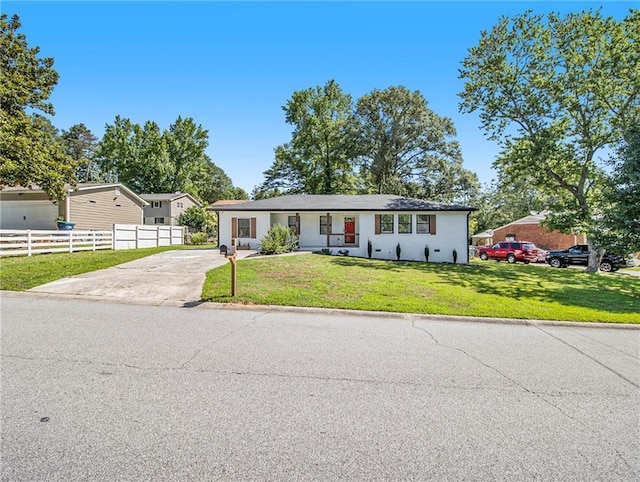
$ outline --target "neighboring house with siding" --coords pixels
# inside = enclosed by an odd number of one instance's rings
[[[239,203],[216,202],[212,207],[219,217],[219,245],[231,245],[231,239],[236,238],[238,243],[259,250],[260,240],[274,224],[286,225],[299,236],[301,250],[317,251],[326,248],[336,254],[347,249],[351,256],[368,257],[368,242],[372,244],[372,258],[383,259],[396,259],[396,245],[401,246],[401,259],[406,260],[424,261],[424,247],[429,246],[431,262],[453,262],[453,249],[457,251],[458,263],[468,263],[468,216],[474,208],[389,195],[292,195]]]
[[[144,193],[139,196],[149,203],[144,209],[144,224],[155,225],[177,225],[177,217],[190,207],[195,206],[200,207],[203,205],[188,193],[175,192],[177,193],[160,193],[156,194],[148,193]]]
[[[473,245],[491,245],[498,242],[505,241],[528,241],[543,249],[549,250],[564,249],[576,244],[587,244],[586,235],[582,234],[565,234],[555,230],[551,230],[541,224],[546,218],[549,212],[535,213],[494,229],[485,231],[472,236]]]
[[[17,186],[6,188],[0,191],[0,229],[57,229],[56,220],[61,219],[75,224],[74,229],[91,230],[113,229],[113,224],[142,224],[143,207],[148,203],[120,183],[98,184],[88,184],[80,184],[75,188],[68,188],[65,200],[57,204],[51,201],[48,196],[41,188],[34,185],[31,189]]]

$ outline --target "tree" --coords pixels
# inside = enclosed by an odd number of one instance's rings
[[[65,184],[75,185],[73,161],[65,155],[56,130],[47,119],[37,112],[54,115],[54,107],[48,100],[58,80],[58,73],[53,69],[54,59],[49,57],[39,58],[39,47],[30,48],[24,35],[17,32],[21,25],[18,14],[10,18],[4,13],[0,17],[0,70],[2,77],[0,84],[0,187],[20,185],[26,187],[38,185],[47,193],[52,200],[58,201],[65,197]]]
[[[590,240],[598,237],[600,211],[605,175],[597,154],[618,143],[633,113],[637,111],[640,91],[640,48],[640,12],[633,9],[623,22],[603,17],[600,11],[573,13],[563,18],[553,13],[545,17],[527,12],[511,19],[503,17],[491,31],[482,33],[478,46],[471,48],[459,76],[465,80],[460,107],[462,112],[479,111],[482,126],[490,138],[499,142],[502,150],[494,165],[503,176],[512,179],[527,175],[535,187],[546,193],[554,193],[557,197],[546,223],[549,227],[568,232],[578,230],[586,233],[590,241],[590,257],[588,271],[597,271],[597,252]]]
[[[398,86],[380,90],[374,90],[358,100],[355,115],[361,171],[366,191],[379,193],[396,194],[448,202],[452,201],[479,187],[476,175],[462,168],[462,160],[458,143],[453,139],[456,133],[451,120],[437,115],[428,108],[427,102],[419,91],[410,91],[404,87]]]
[[[102,172],[99,166],[94,160],[98,139],[83,123],[72,126],[68,131],[63,131],[61,137],[65,150],[66,154],[73,159],[77,167],[76,174],[78,181],[86,183],[91,182],[102,182],[106,180],[106,176]]]
[[[204,232],[210,235],[213,235],[217,229],[217,217],[212,212],[208,210],[206,205],[201,207],[195,206],[191,206],[178,216],[176,220],[179,225],[186,226],[194,229],[198,232]]]
[[[117,179],[137,192],[147,192],[154,193],[183,191],[198,197],[197,186],[207,168],[207,159],[204,151],[208,144],[208,132],[189,118],[183,120],[180,116],[164,133],[156,122],[148,121],[142,126],[133,123],[128,119],[117,116],[114,123],[106,126],[105,134],[98,147],[96,154],[104,171],[113,173]]]
[[[623,253],[636,252],[640,251],[640,118],[635,122],[631,123],[630,128],[626,131],[624,139],[612,160],[613,168],[605,193],[607,207],[604,217],[604,229],[603,235],[605,243]]]
[[[350,95],[345,95],[334,80],[330,80],[324,87],[318,87],[296,92],[283,108],[287,123],[295,126],[291,141],[275,148],[275,160],[271,168],[265,172],[265,181],[258,189],[261,193],[276,189],[284,193],[333,194],[347,194],[355,191],[355,177],[353,171],[354,147],[350,133],[352,109],[352,101]]]
[[[525,176],[514,179],[508,179],[499,175],[497,180],[484,187],[480,193],[468,203],[479,209],[470,215],[471,231],[475,233],[499,227],[529,215],[533,212],[547,211],[554,202],[553,198],[546,195],[533,185],[531,179]]]
[[[232,181],[226,173],[219,167],[212,162],[208,156],[205,156],[206,160],[201,177],[195,180],[195,185],[198,197],[204,202],[211,204],[219,200],[226,199],[249,199],[248,194],[240,188],[234,187]]]

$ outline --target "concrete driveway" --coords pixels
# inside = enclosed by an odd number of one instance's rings
[[[173,305],[182,306],[200,302],[201,292],[206,272],[229,262],[217,249],[194,249],[169,251],[150,256],[109,268],[62,279],[33,288],[29,292],[94,300],[101,300],[122,303],[158,305]],[[255,254],[255,251],[238,251],[238,259]]]

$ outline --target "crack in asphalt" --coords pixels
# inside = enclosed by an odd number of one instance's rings
[[[259,318],[267,314],[267,312],[261,312],[253,316],[250,321],[239,327],[231,331],[223,336],[216,339],[204,345],[199,349],[187,360],[177,369],[182,370],[198,356],[202,351],[215,345],[229,337],[253,324],[255,324]]]
[[[617,376],[631,385],[636,388],[640,388],[638,384],[626,377],[614,369],[608,366],[592,356],[581,350],[575,346],[553,334],[539,326],[534,325],[538,330],[546,334],[552,338],[558,341],[584,356],[599,365]]]
[[[632,354],[618,348],[614,346],[596,339],[587,335],[581,331],[579,331],[576,329],[571,329],[571,331],[577,334],[594,342],[604,346],[610,349],[620,353],[626,356],[636,360],[640,360],[640,349],[638,354]]]
[[[211,373],[225,375],[250,376],[273,378],[320,380],[329,381],[363,383],[396,386],[413,386],[417,387],[430,386],[436,386],[442,388],[464,390],[505,391],[500,388],[479,386],[473,387],[434,384],[406,381],[407,382],[357,378],[304,375],[300,375],[272,372],[243,371],[237,370],[221,370],[201,368],[192,370],[199,373]],[[2,358],[9,358],[30,361],[48,361],[77,364],[96,365],[119,368],[123,367],[146,372],[164,372],[173,371],[175,372],[184,370],[183,366],[188,362],[179,367],[143,367],[126,363],[122,363],[118,364],[114,363],[93,361],[89,360],[46,357],[29,357],[17,355],[2,355]],[[197,354],[190,358],[191,361]]]
[[[422,327],[416,326],[416,321],[407,316],[407,318],[411,323],[414,328],[427,334],[433,341],[437,345],[447,349],[457,351],[472,359],[483,366],[492,370],[526,392],[531,394],[560,413],[565,417],[575,422],[593,434],[609,446],[610,449],[620,458],[631,473],[635,474],[634,470],[626,459],[612,443],[582,421],[572,416],[561,408],[545,398],[539,393],[526,387],[519,382],[492,366],[486,363],[479,358],[463,349],[441,343],[431,332]],[[570,347],[614,373],[624,380],[636,387],[638,386],[633,382],[575,347],[549,333],[540,327],[534,326],[538,329]],[[584,457],[582,453],[579,454]]]

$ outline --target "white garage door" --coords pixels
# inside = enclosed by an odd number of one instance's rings
[[[45,200],[34,200],[32,201],[2,201],[0,204],[0,228],[5,229],[56,229],[56,219],[58,215],[58,207],[50,202]]]

